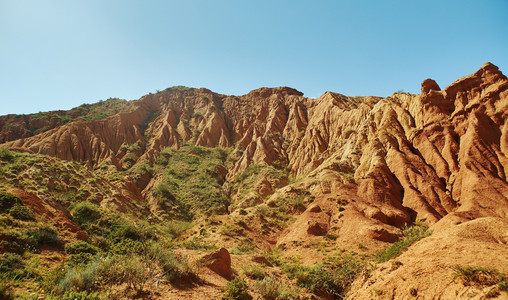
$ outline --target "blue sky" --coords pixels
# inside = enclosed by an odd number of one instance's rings
[[[387,96],[398,90],[418,93],[423,79],[432,78],[443,88],[459,77],[475,72],[487,60],[495,64],[508,75],[508,0],[466,1],[342,1],[188,0],[183,1],[117,0],[0,0],[0,114],[25,113],[71,108],[84,103],[92,103],[112,97],[134,100],[145,94],[176,85],[208,88],[218,93],[241,95],[259,87],[289,86],[299,90],[309,97],[317,97],[328,90],[352,96],[361,95]]]

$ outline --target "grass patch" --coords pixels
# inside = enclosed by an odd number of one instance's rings
[[[399,255],[407,249],[411,245],[419,240],[432,234],[432,232],[425,223],[417,221],[414,225],[402,228],[398,232],[400,239],[389,247],[380,251],[376,253],[375,258],[377,262],[381,263],[389,260]]]
[[[273,264],[278,266],[286,273],[289,278],[294,278],[299,286],[304,287],[317,294],[327,294],[337,298],[342,299],[350,286],[358,275],[367,269],[367,262],[355,256],[351,253],[346,253],[331,255],[326,258],[322,263],[311,266],[303,266],[297,259],[288,260],[282,259],[279,255],[277,250],[265,254],[267,259]]]
[[[281,283],[277,280],[269,276],[267,276],[257,282],[257,291],[262,295],[263,299],[273,300],[292,299],[299,299],[298,294],[294,289],[288,289],[285,285]]]
[[[261,267],[257,265],[245,265],[247,266],[243,266],[242,269],[243,273],[250,278],[256,280],[261,280],[267,276],[267,275],[264,269]]]

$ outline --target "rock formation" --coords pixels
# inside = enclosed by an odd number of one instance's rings
[[[434,249],[433,255],[448,253],[441,242],[450,237],[461,247],[467,226],[473,226],[478,234],[468,238],[481,239],[481,227],[505,226],[508,213],[508,79],[492,63],[486,63],[475,73],[461,78],[442,90],[433,79],[423,80],[420,94],[396,93],[389,97],[349,97],[328,91],[317,99],[305,98],[301,92],[287,87],[261,88],[242,96],[227,96],[214,93],[206,89],[173,88],[132,101],[129,112],[121,112],[100,120],[70,122],[33,136],[8,135],[3,128],[0,134],[4,143],[0,146],[54,156],[62,159],[86,162],[92,167],[108,161],[120,170],[142,161],[155,162],[164,148],[171,147],[177,149],[186,144],[209,147],[231,148],[237,156],[223,173],[226,184],[254,164],[264,164],[288,171],[293,179],[286,187],[272,186],[268,179],[262,177],[257,183],[255,200],[231,207],[231,214],[239,214],[253,206],[286,197],[295,191],[307,191],[315,197],[312,204],[293,223],[278,234],[276,244],[291,253],[291,244],[317,239],[329,233],[337,236],[336,244],[351,247],[361,241],[377,246],[396,240],[395,230],[418,220],[426,221],[436,232],[435,236],[419,243],[400,258],[402,265],[397,272],[418,272],[411,259],[425,260],[425,249]],[[359,283],[357,287],[369,291],[378,286],[394,286],[388,297],[395,295],[396,284],[381,270],[373,274],[377,283],[368,288]],[[129,189],[138,195],[150,195],[158,178],[145,178],[141,185],[139,180]],[[506,237],[493,232],[487,239],[498,242],[499,253],[506,249]],[[441,286],[426,294],[444,296]],[[425,271],[436,267],[441,262],[430,262]],[[409,281],[405,294],[418,282]],[[499,264],[507,265],[507,258],[500,256]],[[368,299],[360,289],[352,293]]]

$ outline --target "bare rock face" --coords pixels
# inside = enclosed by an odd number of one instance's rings
[[[427,79],[422,82],[421,95],[426,94],[433,90],[435,91],[439,91],[441,90],[439,86],[434,80],[431,79]]]
[[[201,260],[204,264],[208,268],[219,275],[227,279],[230,279],[232,274],[231,263],[231,258],[229,253],[226,248],[222,248],[210,254],[204,256]]]
[[[313,221],[309,221],[308,223],[307,232],[308,233],[311,235],[320,236],[325,235],[327,232],[327,224]]]

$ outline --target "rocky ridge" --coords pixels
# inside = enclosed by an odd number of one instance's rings
[[[11,140],[5,133],[2,147],[52,156],[65,160],[86,162],[91,168],[110,163],[120,170],[126,170],[143,161],[153,165],[166,147],[178,149],[185,145],[230,148],[235,157],[224,173],[225,183],[232,181],[252,165],[263,164],[288,171],[292,180],[275,182],[266,176],[254,184],[254,201],[238,206],[242,199],[234,193],[227,209],[232,216],[255,213],[257,205],[271,203],[306,191],[313,196],[312,202],[296,215],[294,222],[270,236],[270,243],[284,250],[286,255],[299,255],[310,262],[322,259],[309,245],[327,235],[335,235],[334,247],[350,249],[361,243],[375,249],[397,240],[396,230],[417,220],[426,221],[436,233],[430,238],[418,243],[399,259],[404,263],[396,272],[419,273],[405,261],[420,255],[418,251],[428,251],[420,257],[427,269],[431,269],[438,263],[427,258],[442,255],[435,245],[449,239],[464,243],[459,237],[464,226],[495,228],[506,222],[508,211],[508,80],[494,64],[486,63],[477,72],[459,79],[443,90],[431,79],[423,80],[421,94],[396,93],[389,97],[349,97],[328,91],[316,99],[305,98],[299,91],[286,87],[257,89],[243,96],[229,96],[217,94],[205,89],[171,88],[161,92],[147,95],[131,103],[130,112],[117,113],[101,120],[70,122],[33,136]],[[376,296],[382,298],[392,297],[401,279],[394,274],[387,285],[382,279],[382,270],[353,287],[352,297],[368,299],[382,285],[390,290]],[[152,212],[159,209],[151,198],[159,177],[136,178],[126,184],[122,197],[149,200]],[[494,266],[506,274],[506,235],[497,238],[496,262],[490,259],[488,249],[477,259],[478,264]],[[429,296],[444,295],[444,286],[433,290],[422,290],[418,295]],[[410,296],[413,286],[397,293],[398,297]],[[458,246],[466,258],[476,254]],[[482,231],[474,230],[470,239],[478,239]],[[454,263],[439,261],[444,270]]]

